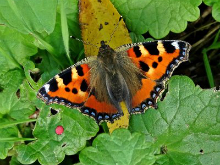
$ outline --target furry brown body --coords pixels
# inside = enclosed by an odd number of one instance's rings
[[[131,100],[134,95],[141,86],[141,77],[143,76],[139,68],[137,68],[130,58],[127,55],[125,51],[119,52],[115,51],[103,42],[102,43],[99,52],[98,57],[89,62],[90,69],[91,67],[90,88],[94,94],[100,102],[105,102],[113,104],[117,108],[120,113],[121,111],[120,102],[125,102],[127,108],[130,112],[132,108]]]

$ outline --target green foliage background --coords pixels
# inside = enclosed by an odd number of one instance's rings
[[[52,165],[61,163],[68,164],[129,164],[133,165],[140,164],[164,164],[195,164],[214,165],[218,164],[220,157],[220,92],[213,89],[204,90],[194,84],[190,78],[183,76],[175,76],[170,79],[167,93],[163,101],[158,103],[158,110],[150,109],[144,114],[131,116],[129,130],[117,129],[111,136],[107,133],[98,133],[99,127],[94,120],[74,110],[57,105],[47,106],[36,98],[37,90],[48,80],[63,69],[83,58],[83,44],[73,39],[69,39],[69,35],[80,38],[80,32],[78,20],[78,0],[72,0],[1,0],[0,5],[0,133],[0,164],[8,162],[12,165],[27,164],[39,164]],[[112,0],[112,2],[123,17],[131,34],[132,42],[144,41],[142,34],[148,32],[153,38],[158,39],[165,37],[170,32],[179,33],[184,31],[187,26],[187,21],[197,21],[200,11],[198,7],[203,0]],[[212,14],[215,21],[220,21],[220,0],[204,0],[205,5],[212,6]],[[204,59],[208,50],[219,49],[218,35],[212,46],[204,51]],[[55,134],[55,128],[61,124],[64,128],[64,133],[60,135]],[[51,113],[50,107],[60,112],[55,114]],[[34,119],[33,114],[40,111],[38,118]],[[66,155],[77,155],[71,158]]]

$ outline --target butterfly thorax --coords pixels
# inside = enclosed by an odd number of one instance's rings
[[[90,88],[93,89],[93,93],[99,101],[107,102],[113,104],[121,112],[120,102],[125,102],[129,111],[132,105],[131,100],[132,97],[140,87],[141,82],[140,75],[140,71],[134,64],[130,59],[130,58],[123,54],[123,52],[118,52],[114,51],[111,47],[102,43],[102,45],[99,50],[99,53],[97,59],[90,63],[91,71],[90,84]],[[138,83],[133,83],[133,81],[136,82]]]
[[[104,69],[107,72],[111,74],[114,74],[117,68],[116,67],[117,63],[116,58],[116,53],[109,45],[105,45],[105,43],[103,42],[101,42],[101,46],[99,50],[99,52],[97,58],[100,63],[100,64]]]

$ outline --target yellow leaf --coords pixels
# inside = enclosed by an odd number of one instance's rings
[[[85,54],[87,56],[97,56],[101,41],[105,41],[110,47],[114,49],[120,46],[125,44],[132,43],[127,29],[125,24],[123,20],[119,21],[120,15],[109,0],[79,0],[79,20],[81,28],[82,38],[84,42]],[[121,105],[124,115],[113,123],[107,123],[110,134],[114,130],[118,128],[127,128],[129,124],[129,117],[130,115],[123,101],[120,105]]]
[[[130,115],[128,111],[124,102],[121,102],[120,105],[122,109],[124,115],[117,120],[114,121],[114,123],[107,123],[108,129],[109,127],[109,132],[112,133],[115,129],[120,128],[127,128],[129,125],[129,121]]]
[[[120,16],[120,15],[109,0],[80,0],[79,3],[79,20],[81,28],[82,38],[84,42],[89,44],[84,44],[85,52],[86,56],[96,56],[98,53],[98,49],[101,45],[100,42],[105,40],[107,44],[110,40],[111,35],[113,34],[111,41],[108,45],[112,48],[114,49],[120,46],[125,44],[132,43],[127,29],[125,24],[123,20],[119,22]],[[92,46],[92,45],[96,45],[98,47]],[[117,30],[114,32],[115,28]],[[119,23],[119,24],[116,28],[116,26]]]

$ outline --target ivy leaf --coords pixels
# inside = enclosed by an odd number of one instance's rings
[[[21,145],[17,147],[18,156],[17,158],[21,163],[26,164],[34,163],[37,159],[41,164],[47,165],[52,164],[57,164],[64,160],[65,155],[71,155],[75,154],[83,148],[86,144],[86,140],[90,139],[93,136],[95,136],[98,130],[98,126],[93,119],[83,115],[76,110],[65,108],[62,106],[56,105],[52,106],[57,108],[55,109],[60,109],[61,106],[63,110],[55,115],[47,115],[50,111],[48,106],[44,106],[42,102],[43,107],[40,108],[41,112],[39,117],[35,128],[33,133],[37,140],[27,145]],[[56,134],[56,130],[57,126],[61,126],[64,128],[64,132],[60,135]]]
[[[40,33],[45,32],[49,34],[54,30],[55,22],[56,18],[56,14],[57,0],[52,0],[48,1],[40,0],[37,1],[33,0],[24,0],[20,1],[14,0],[8,0],[6,1],[0,1],[0,22],[11,28],[13,28],[25,34],[38,32]],[[43,3],[43,7],[42,9],[42,5]]]
[[[153,164],[155,161],[154,153],[151,149],[151,143],[145,141],[145,137],[144,135],[139,133],[135,133],[131,134],[128,130],[122,129],[116,129],[111,135],[104,133],[99,135],[93,142],[92,147],[88,147],[81,151],[79,156],[80,160],[81,163],[86,165],[94,164],[92,165],[101,164],[116,165],[114,164],[127,165],[147,164],[149,165]]]
[[[132,31],[138,34],[143,34],[149,31],[150,35],[157,39],[165,37],[170,31],[175,33],[179,33],[185,30],[187,26],[187,21],[194,21],[199,18],[200,12],[198,6],[201,4],[202,0],[162,0],[164,1],[158,0],[138,0],[140,1],[134,0],[111,0],[114,5],[125,20],[127,27]]]
[[[155,155],[160,155],[157,160],[157,164],[199,164],[203,165],[210,164],[218,164],[220,157],[220,96],[220,92],[212,89],[203,90],[199,86],[195,86],[192,80],[187,77],[173,76],[169,82],[169,90],[164,100],[158,103],[158,110],[150,109],[143,115],[133,115],[130,122],[130,130],[133,132],[141,132],[145,134],[147,141],[152,142],[153,144],[152,148],[154,148]]]
[[[218,0],[203,0],[206,5],[211,6],[212,6],[212,15],[215,20],[219,22],[220,22],[220,1]]]

